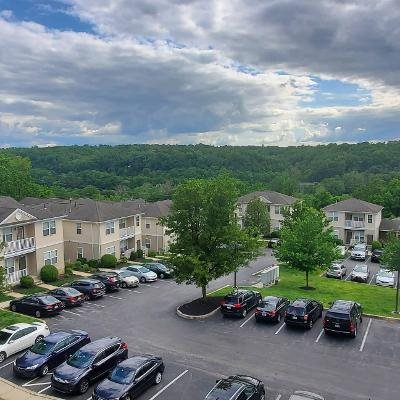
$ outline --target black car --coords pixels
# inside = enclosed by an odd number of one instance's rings
[[[377,250],[373,250],[371,254],[371,262],[375,262],[379,263],[382,255],[383,253],[383,251],[381,250],[375,249]]]
[[[336,333],[349,335],[354,338],[357,336],[358,324],[362,322],[362,307],[360,304],[353,301],[336,300],[326,313],[323,323],[325,335],[326,334]]]
[[[138,395],[148,388],[161,382],[164,370],[163,358],[150,355],[141,355],[129,358],[117,365],[107,378],[96,387],[92,396],[92,400],[97,400],[136,399]]]
[[[248,311],[255,307],[260,303],[261,299],[261,293],[250,290],[238,290],[226,295],[221,303],[220,309],[224,317],[227,316],[234,316],[245,317]]]
[[[162,279],[167,278],[171,278],[172,276],[173,271],[165,265],[161,263],[156,262],[152,262],[150,263],[146,263],[145,266],[150,270],[156,273],[158,278]]]
[[[98,280],[90,279],[79,279],[69,284],[69,286],[77,290],[82,293],[83,293],[85,300],[88,300],[101,297],[105,294],[105,285]]]
[[[323,305],[319,301],[307,299],[297,299],[291,303],[288,307],[286,311],[285,318],[285,322],[287,326],[302,326],[311,329],[314,323],[317,319],[322,317]]]
[[[206,396],[204,400],[265,400],[265,391],[263,382],[256,378],[242,375],[236,375],[217,381],[217,383]]]
[[[92,342],[81,348],[66,361],[55,370],[52,376],[51,383],[52,388],[60,392],[67,393],[77,393],[84,394],[88,389],[90,384],[108,374],[118,363],[127,358],[128,352],[127,344],[117,337],[107,337]]]
[[[99,272],[101,273],[94,274],[89,277],[91,279],[97,280],[103,283],[105,286],[106,291],[110,292],[114,291],[118,291],[121,281],[117,273],[113,272]]]
[[[48,294],[54,297],[63,303],[64,306],[66,306],[70,307],[82,305],[84,301],[84,296],[82,293],[75,289],[71,287],[59,287],[61,288],[54,289],[48,292]]]
[[[70,331],[63,331],[52,333],[48,336],[34,344],[30,349],[21,356],[16,359],[13,368],[14,374],[21,377],[30,378],[38,376],[45,376],[49,371],[62,363],[77,350],[91,341],[87,332],[75,330]]]
[[[19,299],[12,300],[10,303],[10,309],[15,312],[18,312],[33,315],[38,318],[46,316],[50,316],[58,314],[63,310],[63,304],[59,300],[54,297],[50,295],[44,294],[37,294],[23,297]]]
[[[290,303],[288,299],[283,297],[269,296],[263,298],[257,307],[255,313],[255,319],[257,322],[262,321],[269,321],[280,322],[283,317],[284,319],[285,313],[287,308]]]

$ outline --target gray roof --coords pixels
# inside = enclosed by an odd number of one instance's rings
[[[383,208],[383,206],[378,205],[361,200],[353,198],[345,200],[327,206],[323,208],[323,211],[345,211],[350,212],[371,213],[376,213],[380,212]]]
[[[386,218],[382,219],[380,226],[380,231],[389,231],[400,232],[400,218],[388,219],[384,219]]]
[[[265,199],[267,203],[281,205],[291,205],[295,203],[298,199],[294,197],[273,191],[257,191],[244,195],[239,198],[239,203],[244,204],[248,203],[253,199],[261,197]]]
[[[144,212],[146,217],[151,217],[158,218],[166,216],[169,213],[172,202],[171,200],[163,200],[158,202],[150,203],[146,203],[144,206]]]

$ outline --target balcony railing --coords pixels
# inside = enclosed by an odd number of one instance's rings
[[[125,228],[120,228],[120,238],[127,238],[131,237],[135,235],[135,227],[133,226],[129,226]]]
[[[30,237],[32,238],[19,239],[14,241],[8,242],[7,243],[4,253],[5,257],[10,256],[15,256],[25,254],[36,251],[36,242],[34,237]]]
[[[365,222],[363,221],[345,220],[345,227],[347,228],[351,228],[360,229],[365,228]]]
[[[24,269],[15,271],[7,274],[6,279],[8,284],[13,285],[19,283],[22,276],[26,276],[28,274],[27,269],[27,268]]]

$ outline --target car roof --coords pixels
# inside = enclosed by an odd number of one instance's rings
[[[78,279],[73,282],[82,282],[93,283],[97,283],[98,281],[99,280],[88,278],[81,278],[83,279]]]
[[[353,301],[341,300],[337,300],[335,301],[334,301],[329,311],[342,312],[348,312],[354,304],[354,302]]]
[[[250,290],[242,289],[237,290],[239,291],[234,291],[226,295],[229,296],[242,295],[248,293],[252,293],[252,291]]]
[[[112,345],[122,341],[119,337],[105,337],[91,342],[87,344],[80,349],[84,350],[83,349],[88,352],[97,352],[102,349],[111,345]]]
[[[292,302],[291,306],[298,307],[303,307],[305,306],[313,300],[307,299],[297,299]]]
[[[13,333],[19,330],[25,328],[33,326],[31,324],[23,323],[16,323],[5,327],[2,329],[0,330],[5,331],[11,333]]]
[[[61,331],[57,332],[53,332],[45,338],[45,340],[52,343],[56,343],[69,336],[73,334],[73,332],[69,331]]]
[[[275,296],[265,296],[267,297],[263,297],[262,300],[262,301],[266,302],[271,301],[275,301],[275,302],[281,299],[281,297]]]
[[[150,360],[154,359],[154,356],[150,355],[137,355],[129,358],[125,360],[118,364],[119,366],[132,368],[133,369],[137,369]]]
[[[103,271],[96,273],[92,274],[92,276],[111,276],[109,275],[114,276],[116,273],[114,271]]]

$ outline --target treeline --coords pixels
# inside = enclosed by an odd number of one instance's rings
[[[305,198],[315,206],[323,206],[343,197],[352,196],[384,205],[386,216],[400,216],[400,142],[389,143],[331,144],[322,146],[280,147],[215,147],[203,145],[178,146],[174,145],[77,146],[42,148],[15,148],[1,150],[0,156],[11,157],[19,156],[30,160],[32,167],[29,172],[35,187],[28,190],[60,197],[83,197],[121,199],[142,197],[150,201],[169,198],[177,184],[189,178],[206,178],[218,175],[222,171],[228,171],[241,182],[241,193],[262,189],[268,189]],[[10,185],[0,188],[2,194],[10,194],[6,189]]]

